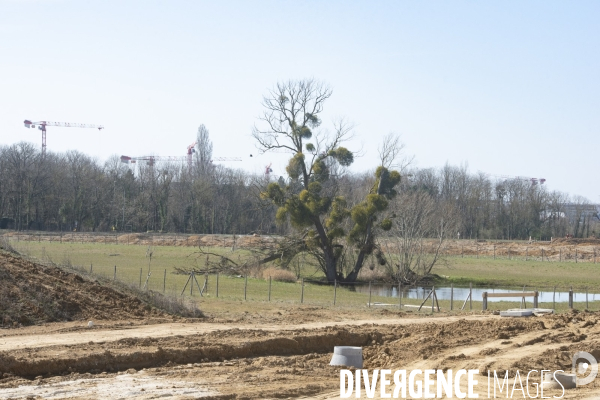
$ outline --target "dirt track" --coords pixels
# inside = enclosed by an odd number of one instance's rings
[[[39,321],[38,325],[16,328],[19,324],[7,324],[0,332],[0,398],[131,398],[150,399],[167,396],[178,399],[199,398],[230,399],[307,398],[330,399],[339,396],[340,368],[328,366],[334,346],[362,346],[366,369],[479,369],[482,382],[487,369],[515,376],[517,370],[524,371],[545,369],[570,371],[573,353],[586,350],[600,360],[600,313],[576,312],[554,316],[508,319],[489,314],[422,316],[395,310],[349,310],[278,303],[270,305],[271,309],[254,309],[255,305],[250,302],[251,312],[240,309],[240,318],[223,319],[210,315],[202,319],[171,318],[150,309],[137,299],[101,286],[97,282],[82,280],[68,272],[23,261],[12,256],[3,255],[0,265],[5,282],[3,310]],[[53,299],[54,311],[62,310],[61,304],[69,306],[77,320],[69,322],[40,322],[51,320],[55,314],[43,312],[41,299]],[[566,398],[600,398],[600,381],[599,377],[593,384],[567,392]],[[97,316],[94,327],[87,327],[88,316]],[[485,385],[478,392],[485,395]]]
[[[365,368],[414,369],[459,368],[504,371],[539,369],[570,369],[570,356],[578,350],[593,351],[600,357],[600,315],[589,313],[514,320],[491,316],[420,318],[407,318],[402,314],[384,320],[360,321],[315,322],[299,326],[286,324],[255,327],[246,325],[196,324],[161,324],[118,329],[61,327],[47,336],[36,331],[37,327],[4,332],[0,357],[0,397],[36,395],[84,398],[96,398],[110,388],[111,393],[140,398],[154,398],[171,392],[177,398],[196,398],[201,395],[210,398],[336,398],[339,394],[339,368],[327,366],[334,345],[364,346]],[[568,392],[570,398],[589,398],[600,391],[599,380],[586,387]]]

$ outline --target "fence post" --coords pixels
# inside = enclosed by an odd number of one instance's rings
[[[269,280],[268,295],[268,301],[271,301],[271,292],[272,282],[272,278],[273,277],[269,276]]]
[[[541,260],[543,263],[544,259],[544,249],[541,249],[541,254],[542,254],[541,258],[543,258]]]
[[[333,305],[336,305],[336,300],[337,284],[337,279],[334,279],[334,298]]]
[[[302,278],[301,281],[301,304],[303,304],[304,294],[304,278]]]
[[[164,272],[163,281],[163,293],[166,293],[166,274],[167,270],[165,268]]]
[[[434,313],[435,297],[435,286],[433,286],[432,289],[432,296],[431,311],[432,315]]]
[[[493,258],[495,261],[496,257],[496,247],[494,243],[493,248]]]
[[[114,269],[114,273],[113,280],[116,281],[117,268],[115,264]]]
[[[579,262],[578,261],[578,251],[576,247],[575,252],[575,263]]]
[[[470,310],[472,310],[472,283],[470,283],[469,302],[470,300]]]
[[[586,310],[589,310],[588,295],[588,289],[586,286]]]
[[[369,300],[368,307],[371,307],[371,282],[373,281],[369,281]]]
[[[569,308],[572,309],[573,309],[573,291],[572,286],[569,292]]]
[[[453,308],[453,283],[451,283],[451,287],[450,300],[450,309],[452,312]]]
[[[90,274],[94,273],[93,272],[93,265],[91,262],[90,267]]]
[[[487,310],[487,292],[483,292],[482,297],[482,307],[483,311]]]
[[[219,293],[219,274],[217,271],[216,278],[216,296],[218,299]]]
[[[141,289],[142,273],[142,268],[140,268],[139,283],[139,288]]]
[[[244,300],[248,299],[247,298],[247,273],[245,276],[244,293]]]
[[[464,258],[464,245],[461,245],[461,258]]]
[[[534,293],[534,302],[533,306],[534,308],[538,308],[538,299],[539,293],[540,292],[536,291]]]
[[[553,296],[553,309],[555,309],[555,298],[556,290],[556,286],[554,287]]]
[[[399,307],[401,310],[402,306],[402,303],[403,291],[401,291],[401,286],[399,282],[398,292],[399,302]]]

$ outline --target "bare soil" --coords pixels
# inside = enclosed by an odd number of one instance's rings
[[[593,262],[595,257],[600,261],[600,239],[590,238],[586,239],[564,238],[561,238],[550,241],[501,241],[479,240],[453,240],[446,243],[443,253],[447,255],[460,256],[481,256],[514,257],[534,259],[552,261],[582,261]]]
[[[0,322],[3,326],[15,326],[58,321],[86,320],[90,319],[101,320],[116,320],[120,319],[133,320],[165,319],[167,315],[132,295],[101,284],[96,280],[90,281],[77,274],[68,272],[58,267],[36,264],[0,251]]]
[[[277,309],[261,310],[228,322],[210,315],[206,318],[173,321],[167,316],[156,317],[132,300],[108,289],[96,290],[95,282],[80,282],[66,273],[4,255],[0,267],[8,273],[17,296],[3,301],[24,302],[31,294],[22,286],[30,280],[36,291],[44,290],[60,304],[76,304],[84,318],[69,322],[42,323],[33,326],[0,330],[0,398],[76,398],[81,399],[116,398],[235,399],[307,398],[330,399],[339,397],[340,367],[329,367],[333,346],[362,346],[366,369],[480,369],[480,383],[486,382],[486,370],[507,371],[512,379],[518,370],[560,369],[570,372],[572,355],[578,351],[588,351],[600,360],[600,313],[574,311],[566,314],[527,318],[504,318],[491,314],[417,316],[409,312],[382,310],[354,311],[280,304]],[[587,386],[567,391],[564,398],[591,399],[600,397],[600,378]],[[29,305],[27,316],[43,321],[46,314]],[[102,318],[91,328],[86,325],[89,314]],[[561,391],[545,391],[545,396],[560,395]],[[480,397],[486,397],[486,385],[481,385]],[[256,308],[263,303],[247,303]]]

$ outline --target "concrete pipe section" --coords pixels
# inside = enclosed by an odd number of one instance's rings
[[[560,373],[554,373],[556,374],[546,372],[544,373],[542,385],[544,389],[560,389],[561,387],[565,389],[572,389],[576,388],[576,374]]]
[[[335,366],[349,366],[357,368],[362,368],[363,364],[362,347],[344,346],[334,346],[334,353],[330,363],[330,365]]]

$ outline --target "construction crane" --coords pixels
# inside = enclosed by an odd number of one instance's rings
[[[24,120],[24,124],[26,128],[33,128],[38,127],[38,129],[42,131],[42,156],[45,156],[46,152],[46,126],[72,127],[83,128],[94,128],[100,130],[105,128],[100,125],[89,124],[73,123],[59,122],[43,121],[39,121],[33,122],[29,120]]]
[[[190,157],[186,156],[147,156],[131,157],[123,155],[120,158],[122,163],[130,164],[134,164],[138,161],[146,161],[148,165],[152,166],[156,162],[161,161],[188,162],[191,166]],[[211,162],[216,161],[242,161],[241,157],[213,157]]]
[[[546,182],[546,178],[536,178],[519,176],[499,175],[492,175],[488,174],[488,176],[490,176],[507,180],[519,180],[532,182],[531,183],[532,186],[539,184],[542,185]]]
[[[192,165],[192,156],[194,152],[195,154],[195,147],[197,143],[195,140],[194,142],[187,147],[187,157],[188,167],[191,171]]]

